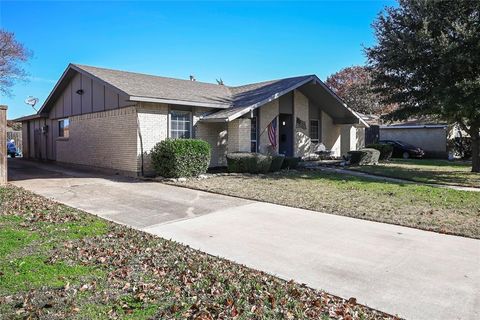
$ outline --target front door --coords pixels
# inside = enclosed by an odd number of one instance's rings
[[[293,116],[290,114],[280,114],[279,117],[279,153],[288,156],[293,156]]]

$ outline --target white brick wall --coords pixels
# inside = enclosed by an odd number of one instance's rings
[[[248,118],[238,118],[228,123],[228,152],[250,152],[251,148],[251,120]]]
[[[210,165],[211,167],[224,166],[226,165],[226,157],[228,140],[227,123],[210,123],[198,122],[201,116],[215,110],[211,108],[199,107],[195,107],[193,111],[193,115],[194,137],[197,139],[201,139],[207,141],[211,147],[211,158]]]
[[[156,103],[142,103],[137,107],[138,121],[137,155],[138,159],[138,171],[141,172],[142,160],[142,151],[143,153],[143,166],[144,174],[152,174],[154,171],[151,161],[150,153],[154,146],[159,142],[166,139],[168,136],[168,105]]]
[[[337,157],[341,156],[341,126],[334,124],[332,118],[326,113],[322,111],[321,121],[322,141],[326,148],[333,151],[332,155]]]
[[[142,103],[135,107],[131,107],[70,117],[70,139],[56,139],[56,160],[62,162],[113,169],[134,175],[141,170],[141,157],[143,153],[144,172],[148,174],[153,171],[150,160],[149,153],[156,144],[168,137],[168,105],[164,104]],[[197,122],[200,116],[211,110],[207,108],[195,107],[193,111],[193,125],[194,137],[209,142],[212,147],[211,161],[210,166],[221,166],[226,165],[226,153],[236,151],[250,151],[250,119],[240,118],[228,123],[207,123]],[[294,121],[297,117],[307,123],[307,129],[295,128],[295,146],[294,151],[297,156],[303,156],[310,150],[308,98],[296,90],[294,102]],[[265,153],[270,146],[267,129],[268,124],[279,114],[279,101],[277,99],[259,108],[259,151]],[[321,120],[322,140],[326,147],[333,150],[335,156],[341,156],[341,143],[341,126],[334,125],[332,119],[323,111]],[[353,133],[348,129],[349,148],[361,144]],[[277,153],[278,151],[278,133],[277,135]]]
[[[134,107],[128,107],[122,109],[93,113],[70,117],[70,133],[68,139],[56,138],[56,160],[61,162],[119,170],[127,174],[135,175],[137,171],[137,129],[136,112]]]
[[[352,125],[342,125],[341,128],[341,155],[345,155],[349,152],[347,151],[356,150],[357,145],[356,144],[356,128]]]
[[[364,147],[365,147],[365,128],[363,127],[356,127],[356,150],[360,149]]]
[[[210,123],[200,122],[196,124],[196,129],[195,133],[197,139],[201,139],[207,141],[211,146],[211,160],[210,165],[211,167],[222,166],[226,166],[226,158],[228,137],[227,130],[227,123]]]
[[[279,113],[279,101],[280,100],[276,99],[264,105],[259,108],[259,128],[258,126],[259,134],[259,153],[266,153],[270,147],[270,142],[268,136],[268,130],[267,128],[270,123]],[[278,152],[278,137],[279,139],[278,130],[278,122],[277,124],[277,143],[276,152]]]
[[[309,103],[308,98],[299,91],[295,89],[294,94],[294,125],[295,129],[294,146],[294,155],[297,157],[302,157],[306,156],[310,153],[311,149],[311,141],[309,135],[309,128],[310,124],[309,117]],[[298,118],[306,123],[306,128],[304,129],[296,127],[296,119]]]

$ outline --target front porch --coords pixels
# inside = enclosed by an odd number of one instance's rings
[[[195,137],[209,142],[212,147],[212,159],[211,166],[226,166],[226,154],[230,152],[250,152],[269,153],[273,152],[295,157],[307,158],[311,157],[319,144],[323,144],[327,150],[331,150],[332,157],[338,158],[352,150],[356,150],[364,146],[364,124],[359,123],[358,119],[341,117],[341,113],[332,111],[339,108],[327,108],[328,101],[318,101],[319,97],[312,96],[311,92],[301,87],[229,121],[223,120],[214,121],[200,118],[195,127]],[[269,136],[268,128],[272,121],[276,125],[274,145]],[[309,87],[308,83],[305,87]]]

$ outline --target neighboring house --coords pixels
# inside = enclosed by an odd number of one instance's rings
[[[444,124],[425,124],[414,121],[409,122],[389,125],[383,125],[379,127],[379,140],[397,140],[405,142],[421,148],[426,152],[426,157],[435,158],[447,158],[448,156],[447,144],[448,138],[448,125]]]
[[[337,156],[362,146],[364,128],[369,126],[350,109],[313,74],[234,87],[127,72],[74,64],[70,64],[37,114],[16,119],[23,123],[24,146],[23,151],[25,157],[112,169],[128,175],[149,174],[152,170],[149,157],[150,151],[158,142],[168,138],[198,138],[209,142],[212,148],[211,166],[225,166],[227,152],[267,152],[271,144],[268,137],[267,127],[273,121],[277,122],[276,151],[291,156],[305,157],[313,151],[314,145],[321,142]]]
[[[18,150],[21,152],[22,142],[22,125],[20,122],[16,122],[9,120],[7,120],[7,141],[15,140],[14,141],[15,145],[16,145]]]

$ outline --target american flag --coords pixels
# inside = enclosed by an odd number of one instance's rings
[[[275,148],[277,144],[276,137],[277,119],[277,117],[275,117],[270,123],[267,128],[268,130],[268,134],[269,140],[272,146],[273,147]]]

